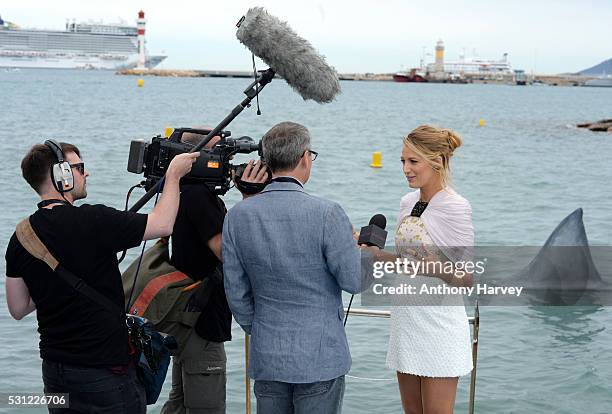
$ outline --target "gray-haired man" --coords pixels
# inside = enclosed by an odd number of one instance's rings
[[[304,126],[290,122],[282,122],[265,133],[262,141],[264,158],[274,178],[262,193],[239,203],[228,212],[223,229],[223,257],[227,299],[235,319],[251,337],[251,352],[249,360],[249,376],[255,380],[258,413],[340,413],[344,389],[344,375],[349,371],[351,360],[343,324],[342,290],[357,294],[365,286],[361,274],[361,253],[353,237],[351,223],[341,207],[336,203],[309,195],[303,188],[308,179],[317,153],[310,147],[310,134]],[[364,255],[371,260],[372,252],[368,251]]]

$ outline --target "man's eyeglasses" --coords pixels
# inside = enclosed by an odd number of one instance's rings
[[[69,164],[71,168],[76,168],[80,173],[80,174],[84,175],[85,170],[84,163],[85,162],[79,162],[81,163]]]
[[[315,161],[318,155],[318,152],[311,150],[307,150],[310,154],[312,162],[313,161]]]

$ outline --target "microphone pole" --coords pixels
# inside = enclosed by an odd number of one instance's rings
[[[266,85],[271,82],[275,75],[275,71],[270,68],[261,73],[244,91],[246,98],[239,104],[212,130],[208,134],[198,145],[189,151],[189,153],[200,151],[209,141],[226,127],[247,107],[249,107],[251,102]],[[142,208],[153,196],[160,191],[165,179],[165,175],[158,182],[129,209],[130,212],[136,212]]]

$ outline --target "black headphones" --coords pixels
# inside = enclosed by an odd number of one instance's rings
[[[69,163],[65,161],[65,157],[61,146],[54,140],[46,140],[43,144],[51,149],[57,159],[57,163],[53,164],[51,168],[51,176],[55,189],[62,194],[73,189],[74,187],[74,179],[71,167]]]

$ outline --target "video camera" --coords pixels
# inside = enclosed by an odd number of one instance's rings
[[[237,184],[247,164],[234,165],[230,164],[231,157],[238,153],[248,154],[257,151],[259,156],[262,157],[261,142],[256,144],[252,138],[245,136],[236,139],[230,138],[231,131],[222,131],[218,134],[222,139],[211,149],[201,149],[200,153],[189,174],[182,178],[180,182],[189,183],[200,183],[207,186],[211,191],[218,195],[224,195],[231,187],[232,170]],[[157,135],[148,143],[143,140],[135,140],[131,141],[127,171],[138,174],[144,173],[146,180],[144,186],[148,190],[154,186],[164,175],[172,159],[179,154],[189,152],[196,146],[182,140],[183,134],[190,133],[206,136],[210,133],[211,129],[176,128],[168,138]]]

